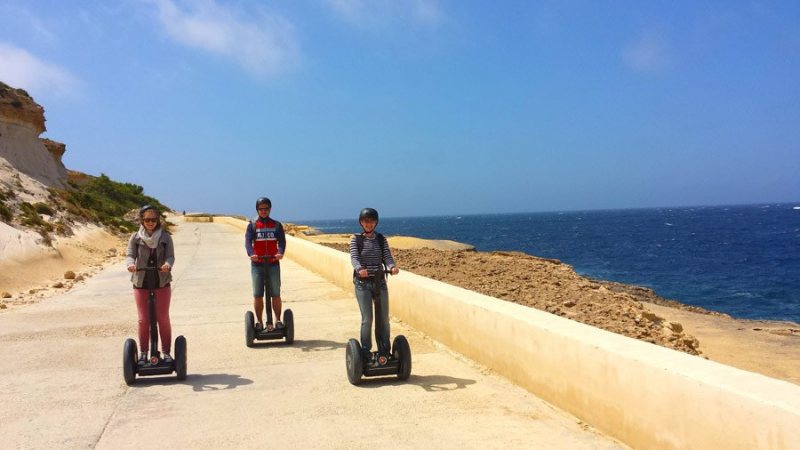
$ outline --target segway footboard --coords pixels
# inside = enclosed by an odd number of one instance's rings
[[[368,364],[364,366],[363,377],[372,377],[393,375],[397,375],[399,367],[399,361],[393,359],[389,359],[386,364],[382,365],[374,365]]]

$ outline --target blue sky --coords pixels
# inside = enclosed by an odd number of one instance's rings
[[[46,110],[48,137],[68,144],[64,162],[68,168],[142,185],[146,192],[178,210],[252,214],[254,199],[263,194],[273,199],[275,218],[292,221],[355,217],[362,206],[374,206],[385,216],[462,214],[800,201],[800,3],[793,1],[580,1],[290,0],[279,1],[187,0],[0,0],[0,81],[26,89]]]

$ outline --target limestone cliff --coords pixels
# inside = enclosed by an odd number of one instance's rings
[[[23,89],[15,89],[0,81],[0,258],[6,262],[52,254],[55,250],[50,246],[54,235],[66,236],[72,233],[68,211],[60,211],[53,198],[52,189],[64,189],[67,185],[67,171],[62,162],[65,145],[48,139],[40,139],[40,134],[45,131],[44,108],[38,104]]]
[[[66,150],[66,145],[60,142],[54,141],[50,139],[46,138],[42,138],[41,140],[57,164],[62,164],[62,158]]]
[[[65,262],[74,261],[75,254],[105,250],[98,243],[115,241],[115,236],[128,236],[139,227],[130,217],[126,218],[125,213],[144,204],[155,205],[165,212],[169,210],[156,199],[146,195],[142,187],[131,183],[116,182],[104,174],[97,176],[67,170],[62,161],[66,148],[64,144],[39,137],[45,130],[44,109],[23,90],[12,88],[0,81],[0,310],[5,304],[2,298],[11,297],[10,291],[18,291],[18,302],[28,303],[23,293],[31,294],[36,291],[29,288],[41,282],[44,275],[50,277],[58,274]],[[65,286],[61,280],[56,285]]]
[[[44,109],[31,98],[25,90],[13,88],[0,81],[0,121],[9,124],[13,124],[29,128],[36,133],[37,136],[46,130],[44,115]]]
[[[0,81],[0,167],[7,171],[14,170],[47,187],[62,187],[66,184],[67,173],[61,158],[65,151],[65,145],[48,139],[40,139],[39,135],[45,131],[44,109],[39,105],[23,89],[15,89]]]

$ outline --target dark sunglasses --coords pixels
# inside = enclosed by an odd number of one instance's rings
[[[143,222],[148,223],[154,223],[158,222],[158,219],[156,218],[145,218],[144,217]]]

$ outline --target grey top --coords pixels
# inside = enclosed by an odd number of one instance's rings
[[[150,255],[150,248],[138,237],[138,233],[134,233],[130,238],[127,249],[127,266],[135,265],[137,269],[143,269],[147,267],[147,263]],[[156,250],[156,267],[160,267],[165,263],[174,266],[174,245],[171,237],[166,231],[162,231]],[[145,271],[138,271],[132,273],[131,280],[135,288],[142,288],[145,277]],[[172,279],[171,272],[158,272],[159,276],[159,287],[163,287],[170,283]]]
[[[351,263],[355,271],[359,271],[363,268],[367,269],[370,276],[380,274],[382,270],[382,263],[386,264],[387,268],[391,269],[396,266],[389,247],[388,240],[385,240],[385,246],[382,253],[377,237],[375,233],[370,237],[364,236],[364,241],[362,250],[359,256],[356,240],[358,235],[353,235],[350,242],[349,251],[351,258]]]

